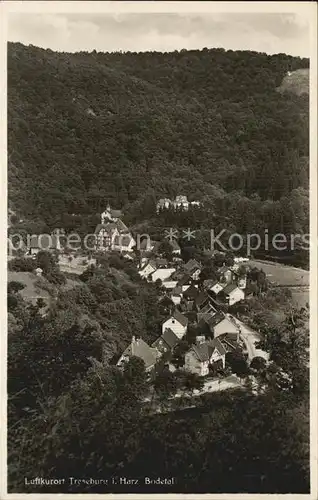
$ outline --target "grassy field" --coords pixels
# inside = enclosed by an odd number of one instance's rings
[[[261,269],[265,272],[268,279],[272,284],[290,287],[292,293],[294,305],[300,308],[305,307],[308,302],[309,304],[309,289],[310,275],[309,271],[276,263],[262,261],[249,261],[249,265],[257,267]],[[294,288],[294,286],[298,286],[300,288]]]

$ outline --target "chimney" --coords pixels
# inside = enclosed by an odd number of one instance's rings
[[[132,336],[132,343],[134,344],[136,341],[136,337],[134,336]]]

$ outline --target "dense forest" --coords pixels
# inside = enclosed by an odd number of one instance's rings
[[[270,56],[264,53],[218,49],[184,50],[171,53],[146,52],[142,53],[60,53],[11,42],[8,47],[8,105],[9,203],[21,218],[38,222],[39,231],[45,225],[52,229],[60,224],[84,231],[91,230],[96,213],[100,212],[108,201],[115,207],[121,207],[133,223],[153,215],[154,201],[164,196],[187,195],[189,199],[202,201],[207,208],[203,222],[210,228],[215,219],[233,231],[262,230],[270,226],[270,232],[308,233],[309,135],[308,112],[308,93],[300,94],[280,90],[287,72],[309,67],[309,60],[280,54]]]

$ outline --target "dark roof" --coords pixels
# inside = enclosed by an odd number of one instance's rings
[[[204,312],[202,311],[197,313],[197,319],[198,323],[203,321],[208,324],[208,322],[212,315],[208,312]]]
[[[217,339],[213,339],[202,343],[197,345],[193,345],[191,348],[195,354],[198,359],[203,362],[209,360],[213,353],[216,348],[222,356],[223,355],[227,353],[224,347],[221,342]]]
[[[179,341],[179,339],[175,334],[170,328],[166,328],[164,332],[161,336],[172,350]]]
[[[182,313],[177,310],[176,309],[172,315],[172,317],[176,319],[178,322],[184,326],[187,326],[188,322],[188,318],[182,314]]]
[[[155,262],[158,267],[162,266],[166,266],[168,263],[167,259],[161,258],[157,258],[156,257]]]
[[[192,279],[190,275],[186,274],[185,274],[179,279],[178,284],[178,286],[183,286],[189,283],[190,281],[192,284]]]
[[[33,235],[31,236],[30,241],[29,248],[39,248],[40,250],[57,249],[59,248],[59,245],[63,247],[63,238],[58,237],[55,235],[44,234],[40,235]]]
[[[219,282],[217,280],[209,279],[208,279],[203,281],[203,285],[204,289],[209,289],[211,288]]]
[[[204,304],[205,301],[210,299],[209,298],[205,291],[201,291],[197,297],[196,296],[195,303],[197,307],[199,307]]]
[[[95,230],[95,234],[98,234],[102,229],[106,231],[107,232],[111,232],[115,230],[116,228],[116,223],[114,222],[108,222],[110,223],[102,224],[101,223],[97,225]]]
[[[148,345],[143,339],[139,338],[138,340],[132,342],[126,349],[123,354],[124,355],[129,357],[134,356],[141,358],[144,361],[146,369],[147,368],[155,364],[157,357],[156,350]]]
[[[183,293],[183,297],[186,299],[195,300],[199,294],[199,292],[197,288],[195,287],[193,283],[192,283],[188,289]]]
[[[161,297],[159,301],[159,304],[165,304],[169,305],[174,306],[174,304],[172,300],[169,296],[165,295],[166,296]]]
[[[171,295],[181,295],[182,291],[182,288],[179,286],[177,286],[172,290]]]
[[[117,228],[119,232],[129,232],[129,231],[128,227],[124,224],[122,220],[121,221],[120,219],[115,222]]]
[[[190,259],[185,265],[184,268],[188,271],[192,271],[197,268],[197,269],[201,269],[201,264],[194,259]]]
[[[223,287],[222,293],[226,295],[228,295],[237,288],[238,288],[236,284],[228,284],[224,289]]]

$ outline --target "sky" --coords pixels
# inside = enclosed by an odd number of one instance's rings
[[[169,51],[185,49],[197,49],[219,47],[235,50],[253,50],[270,54],[277,53],[287,53],[295,56],[308,57],[310,53],[309,40],[309,27],[307,19],[299,14],[279,13],[204,13],[109,13],[105,14],[95,13],[10,13],[8,23],[8,40],[66,52],[87,51],[97,50],[105,52],[120,51]]]

